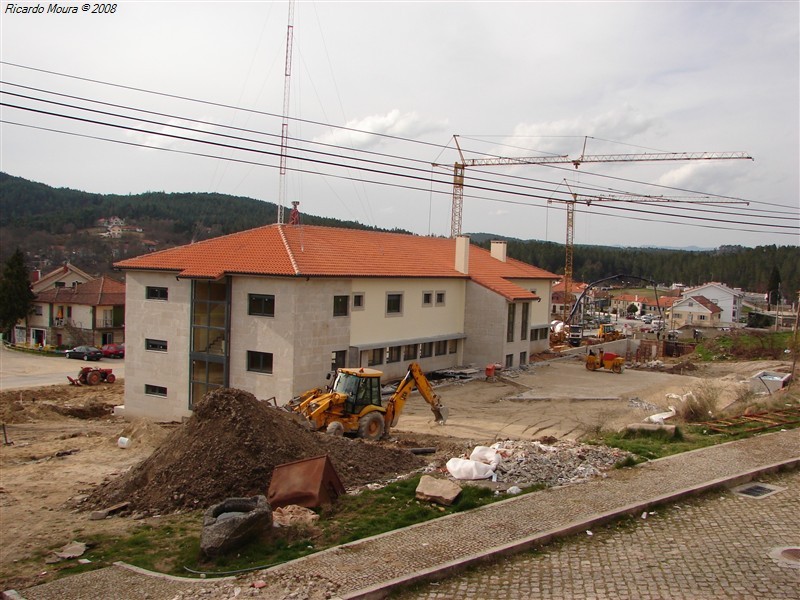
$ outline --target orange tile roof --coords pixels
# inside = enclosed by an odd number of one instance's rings
[[[74,304],[93,306],[112,306],[125,304],[125,284],[107,277],[102,277],[71,287],[51,288],[37,294],[35,302]]]
[[[269,225],[188,245],[156,252],[114,263],[120,269],[170,271],[186,278],[217,279],[225,275],[255,275],[323,277],[407,277],[468,278],[509,299],[536,299],[536,295],[514,283],[515,279],[555,279],[557,275],[514,259],[503,262],[491,257],[490,252],[474,245],[470,246],[468,277],[455,269],[455,240],[451,238],[422,237],[405,234],[314,226]]]

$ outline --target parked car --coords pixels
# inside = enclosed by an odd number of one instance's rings
[[[106,344],[101,347],[101,350],[104,357],[117,358],[124,358],[125,352],[124,343],[109,343],[111,344]]]
[[[82,359],[86,361],[92,360],[99,361],[103,356],[103,352],[98,348],[91,346],[78,346],[65,352],[67,358]]]
[[[641,320],[645,323],[648,324],[652,323],[654,318],[652,315],[644,315]]]

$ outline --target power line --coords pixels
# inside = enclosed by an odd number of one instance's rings
[[[0,119],[0,123],[4,123],[33,129],[136,147],[158,150],[173,153],[207,158],[270,168],[278,168],[274,165],[256,161],[233,158],[193,151],[173,149],[92,135],[61,130]],[[428,188],[416,187],[412,185],[406,185],[326,173],[292,167],[292,171],[352,181],[358,181],[366,183],[415,191],[431,192]],[[742,231],[741,227],[726,227],[688,222],[664,221],[663,216],[655,219],[626,216],[620,218],[642,221],[665,222],[672,224],[699,227],[710,227],[716,229],[735,231]],[[757,233],[772,233],[784,235],[796,235],[795,233],[780,231],[770,231],[775,228],[789,228],[785,226],[776,226],[757,223],[739,223],[743,225],[769,228],[764,230],[745,230]],[[488,201],[537,208],[528,202],[478,197],[477,199]],[[653,215],[659,214],[636,208],[603,206],[604,209],[613,208],[627,212],[635,212]],[[678,218],[684,218],[690,221],[701,220],[708,222],[729,223],[730,221],[690,216],[686,217],[678,215]],[[517,193],[516,195],[532,198],[544,199],[533,195]],[[436,192],[441,194],[449,196],[449,192]],[[577,208],[575,212],[589,212]],[[264,154],[275,154],[273,153],[260,152]]]

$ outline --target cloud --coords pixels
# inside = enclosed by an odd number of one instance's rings
[[[651,131],[659,126],[659,118],[646,114],[626,102],[620,107],[593,116],[583,115],[575,118],[533,123],[521,123],[515,127],[513,137],[506,142],[511,145],[520,145],[520,138],[536,139],[535,143],[527,144],[542,152],[552,152],[562,154],[568,151],[574,154],[579,153],[582,147],[582,140],[574,139],[584,137],[603,138],[598,141],[590,141],[586,153],[629,152],[633,150],[621,150],[618,145],[608,145],[605,140],[613,140],[623,143]],[[601,143],[606,147],[602,150],[598,147]]]
[[[443,131],[447,126],[447,120],[439,121],[421,118],[415,111],[402,113],[396,108],[383,115],[372,115],[359,119],[351,120],[346,123],[343,129],[335,129],[325,134],[315,137],[313,141],[329,144],[360,148],[376,146],[382,141],[379,135],[385,135],[409,138],[418,138],[427,133]]]

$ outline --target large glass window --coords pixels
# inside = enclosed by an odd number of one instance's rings
[[[435,355],[439,356],[447,354],[447,343],[446,339],[441,341],[437,341],[435,345]]]
[[[190,408],[208,392],[227,385],[228,355],[229,314],[228,281],[224,280],[219,282],[197,281],[193,282],[192,315],[191,363],[190,381],[191,387]]]
[[[525,302],[521,304],[521,308],[522,312],[521,317],[521,340],[528,340],[529,319],[530,303]]]
[[[275,307],[275,295],[248,294],[248,314],[250,315],[274,317]]]
[[[424,358],[431,357],[433,353],[433,342],[427,342],[421,344],[420,358]]]
[[[373,366],[383,364],[383,360],[385,349],[383,348],[377,348],[370,351],[368,361],[368,366]]]
[[[403,360],[416,360],[418,357],[418,345],[414,344],[410,344],[412,345],[407,345],[403,346]]]
[[[507,342],[514,342],[515,307],[517,306],[513,303],[508,303],[507,329]]]
[[[393,363],[401,361],[401,354],[402,346],[393,346],[388,349],[386,363]]]
[[[345,367],[347,352],[347,350],[338,350],[332,352],[331,357],[331,370],[334,371],[340,368]]]

